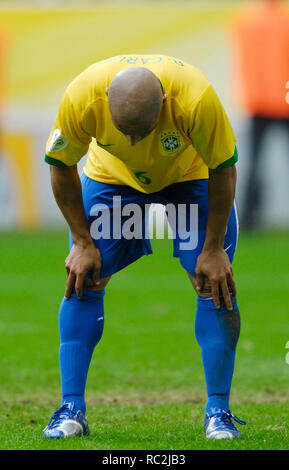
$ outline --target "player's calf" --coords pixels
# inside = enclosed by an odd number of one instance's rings
[[[229,400],[235,359],[235,353],[240,331],[240,315],[236,299],[231,293],[232,310],[227,309],[223,298],[220,296],[220,308],[216,308],[211,294],[210,285],[207,279],[202,288],[202,293],[197,288],[196,277],[189,275],[191,282],[198,294],[197,303],[197,309],[195,323],[195,329],[196,337],[201,349],[206,382],[208,399],[205,408],[205,428],[207,437],[219,439],[227,437],[239,437],[240,434],[232,421],[233,417],[230,410]]]

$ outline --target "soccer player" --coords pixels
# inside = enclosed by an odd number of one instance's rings
[[[204,75],[195,67],[175,58],[161,55],[122,55],[105,60],[91,66],[73,80],[64,93],[55,122],[47,143],[45,160],[50,166],[52,187],[56,201],[70,228],[70,252],[66,260],[67,279],[65,293],[59,312],[60,345],[59,354],[62,394],[62,405],[52,416],[44,432],[44,437],[55,438],[87,434],[89,430],[86,417],[85,393],[86,379],[93,351],[102,336],[104,319],[103,295],[110,277],[142,256],[152,253],[149,239],[144,236],[129,237],[124,228],[129,203],[141,208],[140,231],[142,235],[146,222],[145,205],[159,203],[175,208],[176,214],[185,206],[188,225],[192,206],[197,204],[198,240],[193,246],[184,244],[184,233],[187,227],[174,226],[174,253],[187,273],[198,296],[195,325],[196,337],[201,348],[208,398],[205,408],[205,431],[207,437],[217,439],[239,437],[240,433],[233,420],[243,423],[230,412],[229,399],[236,349],[240,327],[240,318],[231,264],[237,244],[238,228],[237,212],[234,201],[236,178],[235,164],[238,159],[235,136],[226,114],[212,86]],[[117,199],[123,230],[118,232],[113,228],[113,236],[98,236],[100,227],[98,215],[102,207],[102,221],[110,235],[115,216],[113,208]],[[78,176],[77,163],[89,151],[82,176]]]

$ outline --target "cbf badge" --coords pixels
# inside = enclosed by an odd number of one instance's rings
[[[162,132],[160,136],[160,153],[165,156],[178,154],[181,150],[183,146],[183,142],[181,138],[180,134],[177,130],[171,129],[167,129]]]

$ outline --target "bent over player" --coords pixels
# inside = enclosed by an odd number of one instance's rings
[[[140,231],[144,228],[146,220],[144,207],[152,203],[160,203],[175,208],[176,214],[183,207],[189,220],[191,204],[198,206],[197,243],[189,249],[184,247],[182,229],[174,227],[174,253],[187,273],[198,296],[195,325],[196,337],[201,348],[208,398],[205,409],[205,431],[207,437],[217,439],[239,437],[240,433],[233,420],[243,423],[230,413],[229,399],[236,349],[240,328],[240,319],[231,264],[237,244],[238,226],[236,207],[234,203],[237,153],[235,136],[226,114],[211,84],[198,69],[174,57],[151,55],[116,56],[92,65],[73,80],[64,93],[55,123],[48,140],[45,159],[50,166],[52,187],[56,201],[70,228],[70,252],[66,260],[67,279],[65,293],[59,313],[60,346],[59,355],[62,395],[62,405],[52,416],[44,432],[44,437],[55,438],[88,434],[89,430],[86,417],[85,392],[86,379],[93,351],[102,336],[104,319],[103,295],[111,276],[144,255],[152,253],[149,239],[145,236],[128,237],[123,230],[112,236],[97,236],[96,224],[99,208],[107,207],[106,221],[110,228],[113,223],[112,207],[117,198],[123,223],[125,219],[121,209],[127,204],[136,204],[141,208]],[[77,163],[89,151],[83,173],[79,179]]]

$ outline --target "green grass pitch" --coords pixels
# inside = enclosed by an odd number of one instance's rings
[[[154,255],[145,257],[116,275],[111,281],[105,296],[105,326],[104,335],[94,354],[88,377],[87,389],[88,417],[91,433],[88,437],[68,440],[52,441],[42,440],[42,432],[51,414],[59,406],[60,390],[58,363],[58,307],[63,294],[65,278],[64,261],[67,251],[67,237],[65,232],[42,232],[29,234],[5,233],[0,235],[1,259],[0,286],[0,327],[1,331],[0,352],[0,449],[148,449],[152,450],[219,449],[287,449],[289,440],[289,410],[288,406],[289,366],[286,362],[286,344],[289,339],[288,315],[289,265],[288,233],[272,233],[241,236],[234,266],[242,324],[232,391],[231,410],[248,424],[242,428],[243,437],[238,440],[219,442],[206,441],[202,427],[205,386],[199,348],[194,336],[194,315],[196,299],[189,282],[178,261],[172,258],[172,241],[153,240]]]

